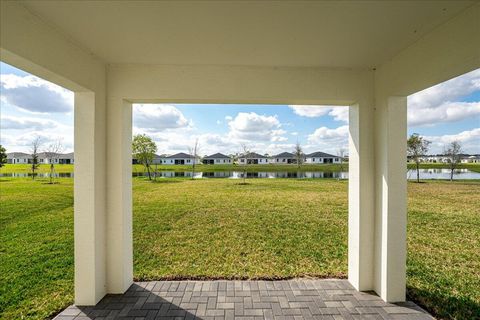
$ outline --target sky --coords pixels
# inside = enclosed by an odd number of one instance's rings
[[[241,152],[243,143],[251,151],[272,155],[285,151],[292,152],[296,142],[300,143],[305,153],[320,151],[336,154],[342,149],[348,150],[348,107],[277,105],[239,105],[137,104],[133,107],[133,134],[148,134],[156,142],[159,154],[170,154],[188,151],[198,138],[201,156],[218,152],[229,154]],[[64,152],[73,152],[73,93],[63,88],[4,63],[0,61],[0,143],[10,152],[30,152],[32,140],[37,136],[41,138],[44,149],[57,140],[62,142]],[[480,69],[408,96],[408,134],[417,133],[432,142],[429,154],[441,153],[445,144],[458,139],[462,145],[465,153],[480,154]]]

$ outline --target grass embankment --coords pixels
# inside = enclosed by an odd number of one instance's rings
[[[254,277],[274,278],[308,275],[345,277],[347,268],[347,182],[334,180],[252,179],[248,185],[239,185],[237,180],[225,179],[198,180],[166,179],[153,183],[140,179],[134,179],[134,266],[136,279],[159,279],[175,277],[239,278]],[[11,319],[28,318],[41,319],[53,314],[73,301],[73,216],[72,179],[59,179],[60,184],[52,185],[26,179],[5,179],[0,179],[0,318]],[[408,294],[441,318],[456,319],[470,319],[480,316],[480,212],[478,206],[480,199],[480,182],[448,182],[436,181],[419,184],[409,183],[408,257]]]
[[[319,172],[317,171],[329,172],[348,171],[348,162],[342,165],[334,164],[318,164],[312,165],[304,164],[299,168],[295,165],[276,165],[272,164],[262,165],[248,165],[248,172],[276,172],[280,171],[295,172],[299,171],[306,172]],[[196,165],[196,172],[234,171],[242,171],[244,166],[238,165]],[[23,164],[7,164],[0,168],[0,173],[27,173],[31,172],[31,165]],[[173,171],[177,172],[188,171],[192,171],[192,165],[158,165],[156,170],[163,171]],[[448,164],[430,163],[428,164],[424,163],[419,167],[422,169],[448,169]],[[68,173],[73,172],[74,165],[55,165],[55,171],[58,173]],[[475,172],[480,172],[480,164],[459,164],[458,169],[468,169]],[[136,164],[132,166],[132,172],[146,172],[143,165]],[[40,165],[38,173],[48,173],[50,170],[49,164]],[[415,169],[415,165],[409,162],[408,169]]]
[[[31,173],[31,165],[25,164],[6,164],[0,168],[0,173]],[[70,164],[60,164],[54,166],[55,172],[60,173],[71,173],[74,169],[74,165]],[[41,164],[36,172],[39,173],[50,173],[50,165],[46,164]]]

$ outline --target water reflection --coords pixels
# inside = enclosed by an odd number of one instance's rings
[[[246,178],[295,178],[299,179],[312,178],[323,178],[348,179],[348,172],[247,172],[245,173],[241,171],[218,171],[214,172],[195,172],[194,178],[220,178],[243,179],[246,174]],[[191,178],[193,176],[193,172],[189,171],[182,172],[168,171],[161,171],[156,174],[156,177],[166,178],[185,177]],[[134,172],[132,176],[137,177],[147,176],[149,174],[142,172]]]
[[[424,180],[433,179],[450,179],[450,169],[420,169],[419,172],[420,179],[426,179]],[[472,179],[480,179],[480,173],[471,171],[468,169],[456,169],[454,172],[453,179],[463,179],[467,180]],[[412,180],[416,180],[416,170],[409,170],[407,174],[407,179]]]

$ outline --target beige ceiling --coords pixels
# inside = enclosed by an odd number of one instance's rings
[[[108,63],[179,64],[240,65],[265,66],[312,66],[370,68],[379,65],[413,43],[434,28],[473,4],[473,1],[371,1],[281,2],[261,1],[211,2],[97,1],[21,1],[28,9],[59,30],[72,40]]]

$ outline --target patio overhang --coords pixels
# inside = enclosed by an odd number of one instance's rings
[[[399,1],[365,2],[361,1],[323,2],[284,1],[280,2],[179,2],[125,1],[113,2],[1,1],[0,60],[75,91],[75,302],[79,305],[94,305],[107,293],[124,293],[133,282],[131,154],[132,102],[313,104],[350,105],[349,258],[349,280],[357,290],[374,290],[386,301],[405,301],[406,251],[406,97],[410,94],[480,67],[480,4],[475,1]]]

